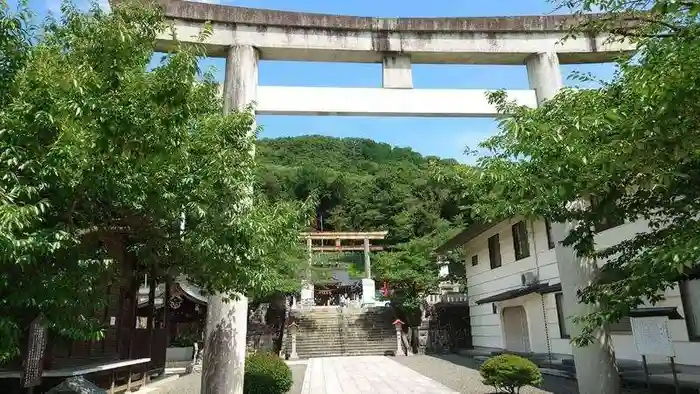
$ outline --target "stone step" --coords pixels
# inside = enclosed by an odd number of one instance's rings
[[[306,327],[329,326],[350,326],[361,327],[374,326],[385,327],[395,329],[391,323],[385,322],[379,322],[375,321],[367,322],[361,322],[359,321],[353,322],[323,321],[303,321],[301,322],[297,321],[297,327]]]
[[[392,335],[396,334],[395,330],[382,329],[362,330],[349,330],[327,329],[320,329],[318,330],[306,330],[297,332],[297,338],[301,337],[318,335],[329,336],[353,336]]]
[[[392,323],[396,320],[390,317],[378,316],[369,316],[363,315],[355,316],[327,315],[322,316],[293,316],[298,321],[336,321],[342,319],[352,321],[382,321]]]
[[[373,326],[367,325],[336,325],[306,325],[297,327],[297,332],[309,331],[324,330],[335,330],[356,331],[379,330],[396,331],[394,327],[390,326],[382,325],[377,325]]]
[[[340,313],[336,311],[331,312],[292,312],[290,315],[297,317],[316,317],[339,316],[354,317],[385,318],[389,319],[394,317],[393,313],[362,312],[346,312]]]
[[[304,316],[300,317],[294,317],[298,323],[313,321],[340,321],[341,319],[345,321],[356,322],[365,322],[369,321],[374,322],[385,322],[389,324],[393,323],[395,321],[390,318],[368,317],[364,316],[351,317],[345,316],[335,316],[317,317],[313,317]]]
[[[396,341],[395,337],[388,337],[366,338],[365,339],[359,338],[337,338],[339,337],[331,338],[316,337],[314,338],[309,338],[302,340],[297,339],[297,345],[310,344],[322,344],[345,343],[377,343],[387,341]]]
[[[397,331],[393,328],[383,327],[342,327],[320,326],[318,327],[301,327],[297,329],[297,333],[300,335],[317,332],[332,333],[354,333],[377,332],[391,332],[395,333]]]
[[[316,339],[310,339],[305,341],[301,341],[297,340],[297,346],[327,346],[347,344],[362,344],[368,346],[373,346],[379,343],[396,343],[396,338],[384,338],[373,340],[362,340],[358,339],[354,340],[340,339],[328,339],[318,338]]]
[[[395,335],[396,331],[392,329],[381,328],[365,329],[350,329],[328,328],[320,328],[316,329],[309,329],[301,330],[297,331],[297,337],[307,336],[312,335],[344,335],[342,336],[353,335],[357,336],[359,335],[366,336],[370,336],[374,334],[379,334],[383,335],[387,334],[391,334]]]
[[[385,341],[396,341],[395,337],[385,337],[363,338],[343,338],[335,337],[331,338],[317,337],[312,338],[307,338],[303,340],[297,339],[297,344],[314,343],[348,343],[352,342],[363,343],[373,343]]]
[[[321,349],[313,351],[304,351],[296,350],[299,358],[331,357],[338,356],[373,356],[394,355],[396,350],[395,348],[375,348],[371,349],[359,349],[331,350]]]
[[[396,346],[396,341],[378,341],[376,342],[347,342],[321,343],[323,342],[313,343],[297,344],[297,348],[305,348],[303,349],[312,348],[318,348],[322,349],[327,348],[358,348],[356,347],[365,348],[373,348],[378,346],[382,347],[389,346],[389,347]]]
[[[387,336],[387,337],[358,338],[325,337],[318,337],[306,338],[302,340],[297,339],[297,344],[312,343],[347,343],[351,342],[366,343],[373,343],[385,341],[396,341],[395,337],[391,337]]]
[[[365,326],[353,325],[349,326],[327,325],[317,325],[315,326],[300,326],[297,328],[297,332],[308,331],[314,331],[323,329],[328,330],[349,330],[354,331],[377,330],[385,330],[396,331],[394,327],[389,327],[381,325],[373,326]]]

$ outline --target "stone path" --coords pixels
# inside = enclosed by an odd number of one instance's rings
[[[405,393],[428,394],[458,394],[457,392],[409,368],[398,363],[391,358],[380,356],[357,356],[351,357],[316,358],[308,361],[301,394],[401,394]]]

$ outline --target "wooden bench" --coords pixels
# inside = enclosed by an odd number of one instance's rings
[[[140,358],[142,359],[119,360],[56,369],[44,370],[42,374],[42,378],[65,378],[93,374],[110,373],[110,387],[107,392],[111,394],[124,391],[130,391],[133,386],[143,387],[147,382],[147,366],[151,359],[149,358]],[[0,379],[15,378],[19,379],[21,375],[21,371],[0,371]],[[132,371],[134,367],[140,365],[144,365],[144,370],[140,379],[132,382]],[[118,371],[126,369],[128,374],[126,383],[116,387]]]

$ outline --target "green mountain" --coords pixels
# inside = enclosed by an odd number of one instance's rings
[[[458,209],[466,203],[459,197],[463,194],[432,177],[435,167],[452,167],[459,164],[455,161],[423,156],[409,148],[400,148],[366,139],[350,138],[336,138],[312,135],[310,136],[258,140],[256,156],[259,164],[258,188],[271,199],[303,199],[314,193],[320,198],[316,211],[316,230],[335,231],[359,231],[390,230],[386,244],[397,244],[441,230],[461,220]]]

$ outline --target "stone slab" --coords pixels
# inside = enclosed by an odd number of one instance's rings
[[[302,394],[401,394],[405,393],[428,394],[457,394],[457,392],[398,363],[389,357],[377,356],[361,356],[357,357],[339,357],[317,358],[309,360],[302,388]]]

